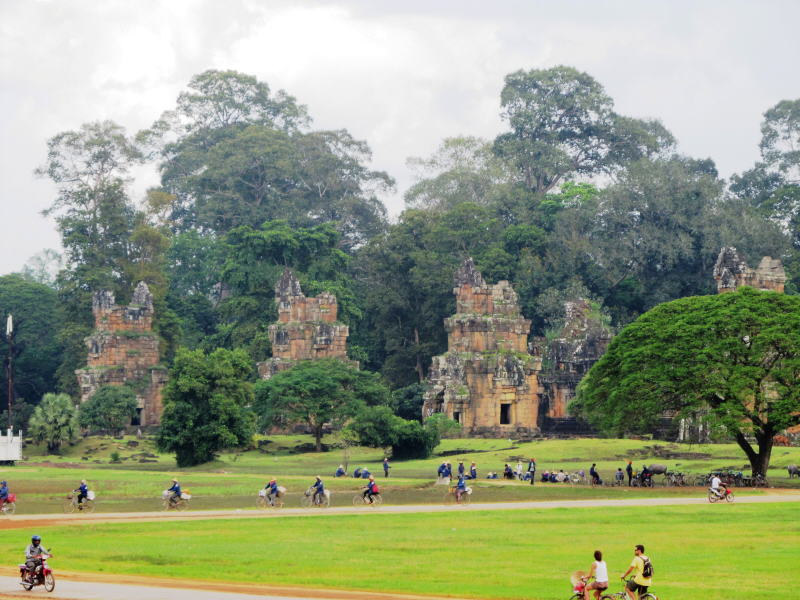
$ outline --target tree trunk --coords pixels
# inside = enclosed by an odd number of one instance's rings
[[[742,433],[736,433],[736,441],[745,453],[750,463],[753,476],[760,475],[766,477],[770,461],[773,444],[773,437],[770,431],[760,432],[755,435],[758,446],[757,452]]]
[[[421,357],[417,349],[416,356],[416,364],[415,369],[417,372],[420,384],[423,384],[425,380],[423,366],[422,367]],[[414,331],[414,338],[415,344],[418,349],[420,341],[419,331],[415,326]]]
[[[314,426],[315,446],[316,452],[322,452],[321,444],[322,430],[322,425],[320,424]]]

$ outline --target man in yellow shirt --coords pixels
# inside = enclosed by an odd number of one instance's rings
[[[631,564],[628,569],[621,577],[624,580],[634,570],[634,575],[633,579],[627,582],[626,587],[627,594],[630,600],[637,600],[635,594],[638,592],[639,597],[647,593],[649,587],[652,583],[652,566],[649,559],[644,553],[645,549],[643,545],[640,544],[635,546],[634,551],[635,555]]]

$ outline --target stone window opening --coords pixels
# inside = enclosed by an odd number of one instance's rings
[[[500,425],[511,425],[511,403],[500,403]]]
[[[453,420],[458,423],[461,423],[461,413],[458,411],[454,411],[453,416]]]

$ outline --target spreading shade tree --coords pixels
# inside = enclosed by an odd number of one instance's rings
[[[775,435],[800,423],[800,297],[744,288],[733,293],[679,299],[657,306],[626,327],[612,342],[607,352],[582,381],[572,409],[606,434],[619,436],[653,432],[664,415],[703,421],[711,427],[721,427],[744,451],[755,474],[767,475]]]

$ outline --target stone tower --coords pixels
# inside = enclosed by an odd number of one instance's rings
[[[784,292],[784,286],[787,278],[781,260],[772,258],[768,256],[764,256],[756,269],[749,268],[744,258],[740,256],[735,247],[722,247],[713,270],[713,276],[717,284],[718,293],[734,291],[743,285],[766,291]]]
[[[96,329],[85,341],[88,347],[87,368],[76,370],[81,393],[81,402],[88,400],[98,388],[104,385],[122,385],[129,382],[137,394],[138,406],[138,417],[133,423],[145,426],[159,424],[163,408],[162,401],[162,392],[167,380],[167,369],[159,364],[159,337],[152,331],[153,309],[152,295],[146,283],[140,282],[135,289],[130,306],[116,306],[114,294],[108,290],[94,292],[92,306]]]
[[[338,306],[336,297],[332,293],[324,292],[315,297],[307,297],[303,294],[299,281],[291,270],[286,268],[275,286],[276,302],[278,313],[278,321],[269,326],[269,335],[272,346],[273,358],[257,364],[259,374],[261,378],[268,379],[277,372],[289,369],[296,361],[326,358],[336,358],[352,364],[357,364],[346,357],[346,344],[349,331],[348,326],[337,321]]]
[[[444,321],[448,337],[448,352],[434,358],[429,372],[429,387],[424,397],[423,418],[435,413],[443,413],[462,424],[465,434],[497,436],[537,430],[539,405],[537,379],[541,361],[527,352],[527,339],[531,323],[520,314],[517,295],[508,281],[501,281],[494,285],[486,284],[469,257],[456,272],[454,293],[457,300],[457,313]]]
[[[544,428],[557,428],[571,420],[568,414],[567,407],[575,396],[577,387],[582,378],[606,351],[612,337],[611,329],[604,323],[598,310],[593,310],[592,304],[585,298],[564,302],[565,317],[563,327],[557,332],[557,337],[549,339],[537,338],[535,347],[544,360],[539,379],[541,387],[542,408],[545,419]]]

